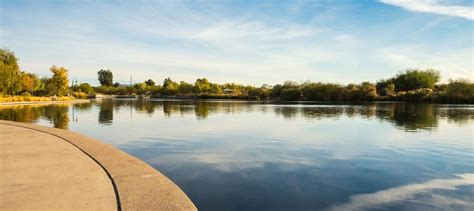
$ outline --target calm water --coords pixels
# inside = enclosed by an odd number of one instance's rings
[[[27,106],[0,107],[0,119],[30,122],[72,130],[94,137],[113,145],[143,160],[165,174],[182,188],[200,210],[379,210],[474,210],[474,150],[473,146],[474,106],[462,106],[390,103],[357,105],[301,104],[266,104],[251,102],[205,101],[197,102],[175,101],[140,101],[118,100],[69,105]]]

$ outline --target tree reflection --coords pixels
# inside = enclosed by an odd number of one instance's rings
[[[92,106],[92,104],[90,103],[76,103],[72,105],[74,109],[81,111],[86,111],[91,110]]]
[[[114,108],[114,102],[111,100],[106,100],[99,104],[100,106],[100,108],[98,116],[98,120],[100,124],[111,124],[113,120]]]
[[[66,129],[68,129],[69,118],[68,113],[69,108],[67,104],[63,106],[48,106],[48,107],[44,109],[44,116],[51,122],[52,122],[55,128]]]
[[[318,108],[312,107],[303,107],[301,110],[302,113],[305,118],[314,119],[334,118],[336,118],[342,115],[343,113],[343,108],[341,107],[322,107]]]
[[[301,112],[300,109],[301,108],[290,106],[276,106],[275,108],[274,106],[274,111],[277,116],[283,116],[283,118],[288,119],[292,119],[296,118],[299,113]]]
[[[23,106],[16,106],[0,107],[0,119],[5,120],[20,122],[28,123],[32,123],[37,122],[37,121],[40,117],[44,116],[44,106],[39,107],[37,106],[32,106],[27,105]]]
[[[318,120],[331,119],[343,117],[352,118],[376,118],[381,120],[390,122],[401,129],[409,131],[430,130],[437,127],[440,119],[445,119],[450,122],[458,124],[466,124],[474,120],[474,109],[468,106],[460,107],[445,107],[434,104],[379,103],[360,105],[312,105],[308,104],[302,105],[286,105],[266,104],[243,101],[162,101],[137,100],[103,100],[95,103],[76,104],[72,105],[75,110],[84,111],[90,111],[93,106],[99,107],[98,120],[100,124],[112,124],[114,116],[114,111],[119,112],[124,108],[127,110],[148,114],[150,116],[157,112],[162,112],[165,116],[180,115],[182,116],[194,114],[195,118],[201,120],[205,119],[214,114],[230,114],[252,112],[261,112],[259,113],[272,112],[286,119],[304,118],[308,120]],[[69,110],[68,104],[56,104],[52,105],[30,105],[4,106],[0,107],[0,119],[30,123],[37,122],[40,118],[44,118],[52,122],[55,127],[67,129],[69,120],[68,114]]]
[[[57,128],[68,129],[69,118],[68,116],[69,104],[57,104],[53,105],[26,105],[10,106],[0,107],[0,119],[19,122],[30,123],[35,123],[41,118],[47,119],[49,121]]]
[[[209,107],[210,109],[209,103],[198,102],[195,106],[195,114],[197,119],[206,119],[209,115]]]
[[[378,109],[377,110],[377,116],[378,118],[392,122],[397,126],[401,127],[409,131],[415,131],[419,129],[423,129],[430,130],[438,126],[438,117],[437,112],[438,108],[434,105],[430,104],[385,104]]]
[[[474,121],[474,109],[459,109],[447,108],[449,109],[440,110],[439,115],[442,117],[446,117],[450,123],[451,122],[461,125],[469,123],[469,121]]]

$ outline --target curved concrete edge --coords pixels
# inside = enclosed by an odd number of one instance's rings
[[[117,195],[119,210],[198,210],[185,193],[175,184],[165,176],[147,164],[140,160],[110,145],[106,144],[94,139],[77,133],[60,129],[46,127],[37,125],[22,123],[0,120],[0,124],[22,127],[50,134],[63,139],[76,146],[102,166],[111,179]]]

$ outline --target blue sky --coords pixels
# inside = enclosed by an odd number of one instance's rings
[[[68,68],[72,79],[97,84],[96,75],[99,69],[111,69],[117,81],[127,82],[132,73],[135,83],[150,78],[160,82],[167,76],[175,80],[193,81],[200,76],[219,83],[234,82],[253,85],[274,84],[289,80],[301,82],[305,80],[344,83],[371,81],[389,77],[407,68],[434,68],[440,70],[444,80],[463,77],[473,80],[473,36],[474,24],[473,1],[413,0],[370,0],[260,1],[180,1],[176,0],[160,1],[34,1],[2,0],[0,13],[1,21],[0,34],[1,46],[13,50],[19,58],[21,69],[44,76],[49,75],[49,68],[52,64]]]

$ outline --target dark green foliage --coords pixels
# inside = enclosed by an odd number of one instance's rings
[[[278,84],[274,86],[273,87],[270,93],[270,97],[274,99],[280,98],[279,97],[281,94],[282,89],[283,89],[282,85]]]
[[[391,96],[395,95],[395,84],[394,84],[392,79],[387,79],[389,80],[381,80],[377,81],[376,86],[376,90],[378,95],[383,96]]]
[[[90,84],[86,83],[80,83],[82,84],[78,85],[71,86],[71,90],[75,92],[82,92],[87,94],[91,94],[94,93],[94,89]]]
[[[194,91],[194,86],[192,84],[182,81],[181,81],[179,85],[179,93],[184,94],[192,94]]]
[[[432,69],[421,70],[413,69],[408,69],[405,73],[401,73],[395,76],[392,80],[395,86],[395,91],[406,91],[424,88],[428,88],[433,89],[435,85],[440,79],[440,72]]]
[[[457,79],[459,80],[450,80],[446,87],[446,90],[442,96],[442,97],[445,102],[456,103],[474,103],[474,83],[471,82],[467,80],[461,79]]]
[[[302,91],[303,95],[306,100],[317,101],[331,101],[342,100],[342,97],[344,89],[341,85],[326,83],[328,84],[318,83],[307,83],[302,85]]]
[[[179,85],[178,83],[171,80],[171,78],[166,78],[163,83],[163,89],[161,90],[161,94],[164,95],[174,95],[178,94]]]
[[[106,69],[108,70],[101,69],[98,73],[98,79],[101,85],[104,86],[112,86],[113,84],[113,74],[110,70]]]
[[[269,98],[271,90],[269,86],[268,85],[264,85],[258,88],[252,87],[251,86],[247,87],[248,91],[248,95],[250,99],[256,99],[261,100]]]
[[[301,90],[300,92],[299,88],[293,87],[289,88],[284,89],[281,91],[279,99],[282,100],[287,101],[291,101],[300,100],[301,98]]]
[[[81,92],[84,92],[88,94],[93,93],[94,91],[91,85],[87,83],[82,83],[79,87]]]
[[[149,79],[145,81],[146,85],[149,86],[154,86],[155,84],[155,82],[151,79]]]

